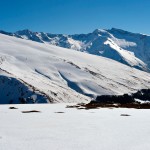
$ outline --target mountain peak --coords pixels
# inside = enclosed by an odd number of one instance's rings
[[[31,30],[27,29],[23,29],[23,30],[16,31],[16,33],[22,34],[33,33]]]
[[[106,33],[107,31],[103,29],[97,29],[92,32],[94,33]]]
[[[106,31],[113,33],[116,32],[122,34],[131,34],[129,35],[137,34],[135,33],[134,33],[121,29],[116,28],[112,28]]]
[[[125,31],[125,30],[117,28],[112,27],[110,30],[115,31]]]

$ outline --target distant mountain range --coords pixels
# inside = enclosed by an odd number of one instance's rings
[[[34,41],[53,45],[71,49],[96,55],[97,55],[109,58],[117,61],[132,67],[149,72],[150,68],[150,36],[142,34],[137,33],[133,33],[119,29],[113,28],[109,30],[105,30],[97,29],[94,32],[86,34],[77,34],[71,35],[59,34],[55,34],[40,32],[33,32],[29,30],[23,30],[13,33],[2,31],[0,31],[0,33],[5,34],[10,36],[14,36],[20,38]]]
[[[128,66],[120,63],[111,59],[81,52],[47,44],[35,42],[14,37],[2,34],[0,34],[0,100],[0,104],[18,103],[41,103],[64,102],[70,102],[74,103],[87,102],[99,95],[118,95],[126,93],[133,93],[141,89],[150,89],[150,73],[145,72]],[[105,50],[106,51],[110,49],[106,49],[107,46],[113,46],[109,42],[112,40],[105,40],[103,45],[106,45]],[[95,31],[95,34],[100,31]],[[92,45],[95,45],[95,40]],[[138,58],[137,61],[141,62]],[[14,36],[20,36],[17,34]],[[107,45],[108,42],[111,45]],[[102,53],[96,53],[101,55]],[[26,37],[22,35],[22,37]],[[113,49],[110,50],[115,51]]]

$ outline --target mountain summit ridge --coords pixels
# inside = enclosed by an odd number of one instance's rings
[[[42,32],[32,32],[32,31],[28,29],[20,30],[16,32],[12,33],[3,31],[0,31],[0,33],[5,34],[10,36],[14,36],[20,38],[37,42],[44,43],[61,47],[71,49],[88,53],[92,54],[109,58],[117,61],[132,67],[145,71],[149,72],[150,70],[150,36],[138,33],[134,33],[120,29],[114,28],[110,29],[97,29],[92,32],[93,33],[81,34],[75,34],[71,35],[63,34],[54,34]]]

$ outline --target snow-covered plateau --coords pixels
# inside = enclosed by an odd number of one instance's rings
[[[59,47],[50,45],[17,38],[8,35],[0,34],[0,101],[1,104],[17,103],[38,103],[61,102],[87,102],[94,98],[98,95],[107,95],[129,93],[135,92],[139,89],[145,89],[150,88],[150,74],[146,72],[138,70],[108,58],[103,57],[89,54]]]
[[[42,104],[29,105],[31,104],[21,105],[0,105],[0,150],[66,150],[150,150],[150,120],[149,113],[150,115],[150,110],[126,109],[108,109],[104,108],[100,109],[84,110],[79,110],[71,108],[66,108],[66,106],[71,104],[64,104],[61,103],[57,104],[52,104],[48,105]],[[30,111],[34,110],[41,111],[38,113],[22,113],[22,111]],[[9,109],[10,106],[18,108],[19,109]]]

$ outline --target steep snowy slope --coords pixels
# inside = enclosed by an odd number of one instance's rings
[[[33,86],[26,83],[21,80],[18,79],[13,77],[11,74],[3,70],[0,70],[0,100],[0,104],[9,104],[14,103],[12,104],[25,103],[46,103],[50,100],[49,99],[46,94],[35,89]]]
[[[4,83],[0,89],[2,90],[4,88],[11,92],[12,88],[9,87],[13,85],[12,83],[7,81],[9,77],[9,75],[16,80],[13,84],[15,84],[19,82],[22,86],[24,85],[26,89],[30,89],[29,99],[32,99],[32,102],[39,102],[38,96],[42,96],[40,102],[85,102],[90,100],[90,97],[95,97],[96,95],[107,94],[119,94],[131,92],[135,92],[137,89],[146,88],[150,88],[150,74],[142,71],[137,70],[117,62],[113,60],[102,57],[80,52],[49,45],[21,39],[0,34],[0,55],[1,61],[0,67],[2,71],[0,78],[5,78],[8,83],[7,89]],[[15,104],[15,100],[9,99],[10,95],[16,93],[16,88],[14,88],[14,92],[8,96],[6,103],[10,102]],[[24,99],[26,103],[27,95],[23,94],[20,96],[19,94],[18,99]],[[0,100],[1,103],[5,101],[6,95],[3,95]],[[31,93],[34,92],[35,94]]]
[[[10,33],[2,31],[0,31],[0,33],[1,33],[17,37],[34,41],[42,43],[47,43],[53,45],[85,52],[110,58],[120,62],[139,69],[146,71],[150,71],[150,40],[150,36],[145,35],[141,34],[137,34],[125,31],[118,29],[113,28],[110,30],[104,30],[96,29],[94,32],[87,34],[65,35],[61,34],[52,34],[40,32],[34,32],[27,30],[18,31],[15,33]]]

